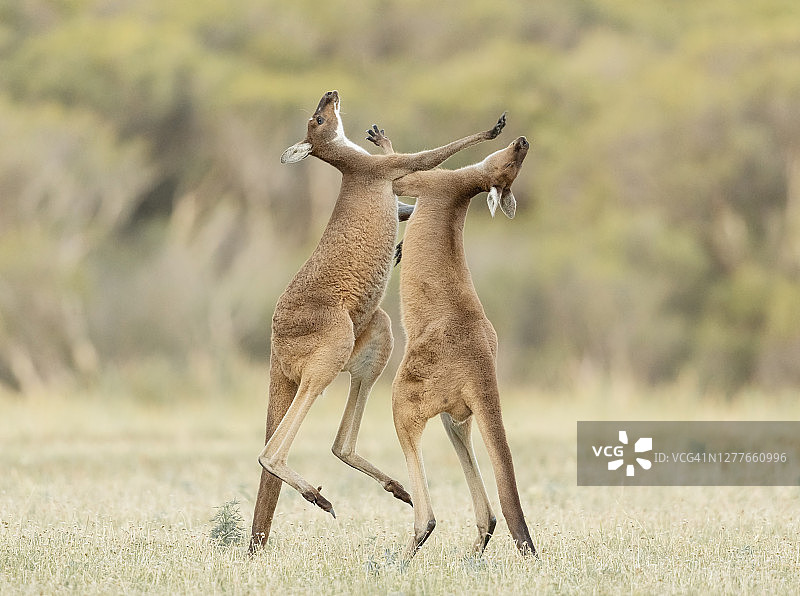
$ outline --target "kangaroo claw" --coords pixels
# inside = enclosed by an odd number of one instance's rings
[[[506,125],[506,117],[507,113],[505,110],[498,120],[496,124],[490,131],[490,138],[492,139],[497,137]]]
[[[366,131],[367,136],[365,140],[369,141],[380,147],[385,138],[385,130],[379,128],[377,124],[373,124],[371,128]]]

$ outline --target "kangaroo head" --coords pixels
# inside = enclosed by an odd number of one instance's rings
[[[285,150],[281,157],[281,163],[295,163],[305,158],[309,155],[318,155],[325,146],[338,139],[345,139],[343,128],[339,114],[339,107],[340,101],[338,92],[334,90],[328,92],[323,95],[314,113],[309,120],[305,139],[293,145]]]
[[[483,164],[486,169],[488,192],[487,201],[490,212],[493,218],[498,204],[505,215],[510,219],[514,219],[516,208],[516,201],[511,189],[511,185],[520,171],[523,161],[527,154],[530,144],[523,135],[517,139],[508,146],[490,155],[484,160]]]

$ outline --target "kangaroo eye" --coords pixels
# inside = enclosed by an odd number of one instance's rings
[[[322,125],[324,121],[325,120],[321,117],[317,117],[316,121],[318,125]]]

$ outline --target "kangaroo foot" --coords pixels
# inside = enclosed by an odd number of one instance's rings
[[[394,480],[389,480],[384,486],[385,490],[392,493],[394,497],[398,499],[407,503],[413,507],[413,504],[410,496],[408,492],[403,488],[401,484]]]
[[[436,524],[435,519],[431,519],[427,523],[426,527],[419,532],[415,531],[415,535],[411,539],[404,552],[403,556],[403,560],[407,562],[413,557],[428,538],[434,530]]]
[[[478,526],[478,537],[473,546],[473,552],[477,555],[481,555],[484,551],[490,539],[491,539],[496,526],[496,518],[492,515],[489,519],[488,527],[483,529]]]
[[[322,487],[320,486],[317,490],[311,488],[300,493],[306,500],[318,506],[325,511],[330,513],[335,520],[336,516],[331,503],[320,494]]]

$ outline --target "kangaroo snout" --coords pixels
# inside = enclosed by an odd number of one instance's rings
[[[329,144],[336,139],[339,134],[340,123],[338,113],[340,98],[337,90],[332,90],[322,96],[314,113],[308,121],[307,135],[304,139],[285,150],[281,157],[281,163],[296,163],[304,159],[314,151],[316,156],[322,145]]]
[[[516,148],[526,150],[530,147],[530,144],[526,138],[527,137],[521,136],[515,142],[515,144]]]
[[[334,102],[336,108],[339,104],[339,95],[337,90],[333,90],[324,94],[321,99],[315,112],[315,115],[321,112],[329,103]]]

